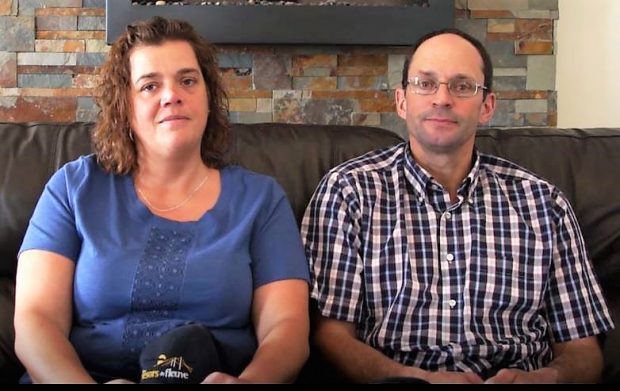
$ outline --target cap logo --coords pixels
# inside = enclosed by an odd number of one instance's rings
[[[159,354],[156,364],[152,370],[142,370],[141,380],[156,379],[177,379],[188,380],[193,368],[186,363],[183,357],[173,357],[169,358],[164,354]]]

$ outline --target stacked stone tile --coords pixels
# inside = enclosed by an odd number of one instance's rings
[[[403,47],[293,46],[223,46],[219,55],[221,71],[229,91],[231,120],[235,122],[256,122],[273,121],[297,123],[358,124],[385,127],[405,136],[404,125],[394,112],[393,95],[400,82],[403,61],[409,50]],[[96,119],[96,109],[92,98],[97,80],[97,73],[108,49],[104,42],[105,30],[105,0],[0,0],[0,121],[90,121]],[[555,82],[554,22],[558,17],[558,0],[455,0],[456,26],[483,40],[494,58],[495,74],[494,86],[499,98],[499,109],[491,126],[538,125],[555,125],[557,120]]]

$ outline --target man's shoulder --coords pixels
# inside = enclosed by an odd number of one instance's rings
[[[360,175],[368,175],[369,173],[390,170],[399,165],[403,161],[406,148],[406,141],[394,146],[373,150],[344,162],[331,169],[329,174],[336,175],[354,177]]]
[[[507,182],[516,182],[527,181],[537,183],[543,186],[556,187],[543,177],[516,163],[506,159],[497,156],[481,153],[480,156],[480,164],[482,169]]]

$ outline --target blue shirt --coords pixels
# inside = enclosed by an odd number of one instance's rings
[[[510,367],[531,370],[545,366],[552,359],[551,342],[561,342],[596,335],[614,327],[586,252],[584,242],[575,216],[565,196],[553,185],[517,165],[490,155],[476,154],[471,170],[458,189],[456,202],[452,203],[448,192],[414,160],[407,142],[391,148],[372,152],[336,167],[323,178],[306,211],[302,225],[302,232],[311,266],[313,286],[312,295],[317,301],[323,316],[355,323],[361,340],[399,362],[429,370],[472,371],[486,378],[501,368]]]
[[[246,365],[257,348],[251,320],[251,308],[254,289],[270,282],[286,279],[308,279],[308,269],[299,234],[290,205],[282,189],[272,178],[233,166],[221,169],[221,193],[214,207],[195,222],[175,222],[152,214],[138,198],[131,177],[106,173],[97,165],[95,156],[91,155],[69,163],[53,175],[38,202],[20,250],[37,249],[51,251],[75,261],[74,292],[74,321],[70,339],[86,368],[95,375],[135,378],[138,374],[138,355],[147,341],[177,326],[191,322],[199,322],[209,327],[225,350]]]

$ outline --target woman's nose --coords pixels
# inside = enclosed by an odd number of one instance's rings
[[[162,91],[161,105],[164,106],[172,104],[178,104],[182,102],[181,95],[178,90],[176,86],[165,86],[163,92]]]

